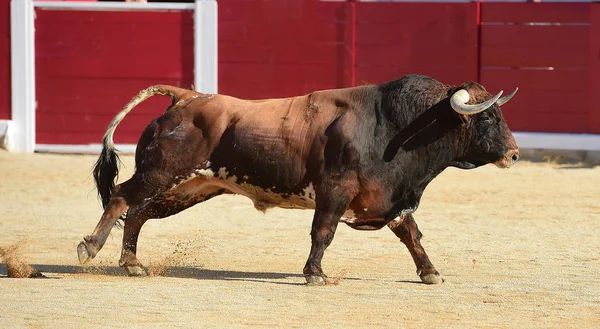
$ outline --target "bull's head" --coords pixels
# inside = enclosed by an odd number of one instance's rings
[[[502,115],[500,107],[511,99],[516,93],[518,88],[505,97],[501,97],[502,91],[492,97],[483,87],[477,84],[471,84],[455,91],[450,98],[450,106],[465,119],[467,127],[468,146],[461,156],[452,163],[453,166],[465,169],[475,168],[484,164],[492,163],[501,168],[509,168],[519,159],[519,152],[516,142]],[[470,101],[480,102],[476,104],[466,104]]]

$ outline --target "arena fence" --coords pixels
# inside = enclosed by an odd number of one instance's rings
[[[22,11],[21,24],[38,29],[23,29],[11,40],[29,40],[17,55],[13,52],[13,96],[10,140],[14,149],[25,151],[97,152],[104,129],[115,114],[135,93],[151,84],[164,83],[210,92],[218,92],[248,99],[294,96],[320,89],[347,87],[367,83],[378,83],[410,73],[427,74],[452,85],[466,81],[479,81],[492,92],[520,87],[519,93],[503,110],[521,148],[600,151],[600,79],[600,39],[594,37],[600,34],[600,3],[536,3],[445,1],[427,2],[374,2],[297,0],[275,1],[219,0],[218,14],[215,1],[198,1],[194,4],[75,3],[13,0]],[[125,119],[114,137],[122,150],[132,151],[143,127],[165,108],[170,100],[157,97],[145,102]],[[217,68],[217,20],[218,24],[218,73]],[[4,131],[0,120],[0,136]]]

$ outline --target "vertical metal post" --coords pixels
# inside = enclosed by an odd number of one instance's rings
[[[194,13],[194,84],[195,90],[204,93],[218,93],[218,44],[217,40],[218,34],[217,1],[213,0],[196,0],[196,5]]]
[[[34,152],[35,146],[35,112],[36,108],[35,87],[35,69],[34,28],[35,12],[32,0],[11,0],[11,57],[12,119],[12,123],[7,134],[6,146],[10,151],[25,152]]]

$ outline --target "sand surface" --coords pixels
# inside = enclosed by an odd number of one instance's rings
[[[263,214],[253,209],[250,201],[240,196],[221,196],[167,219],[148,221],[140,236],[138,257],[153,275],[143,278],[128,278],[118,266],[122,231],[114,228],[106,244],[88,268],[78,265],[76,247],[83,236],[91,233],[101,214],[90,172],[97,156],[32,154],[12,154],[0,150],[0,248],[18,250],[20,260],[47,276],[42,279],[8,279],[6,264],[0,264],[0,328],[139,328],[227,328],[232,327],[303,328],[437,328],[549,328],[600,328],[600,167],[522,162],[509,171],[489,166],[469,171],[449,169],[430,184],[415,217],[424,235],[422,242],[431,259],[447,282],[432,286],[421,284],[407,250],[387,228],[372,232],[356,231],[342,224],[323,261],[324,272],[338,281],[336,285],[306,287],[301,273],[310,247],[312,211],[275,209]],[[127,180],[134,168],[132,156],[126,156],[121,177]]]

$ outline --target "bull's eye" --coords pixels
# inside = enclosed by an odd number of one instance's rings
[[[487,141],[485,141],[482,143],[482,147],[484,151],[485,152],[489,152],[491,148],[490,142],[489,144]]]
[[[486,124],[492,124],[494,123],[494,119],[493,118],[489,116],[484,116],[486,117],[482,117],[481,122],[482,122]]]

